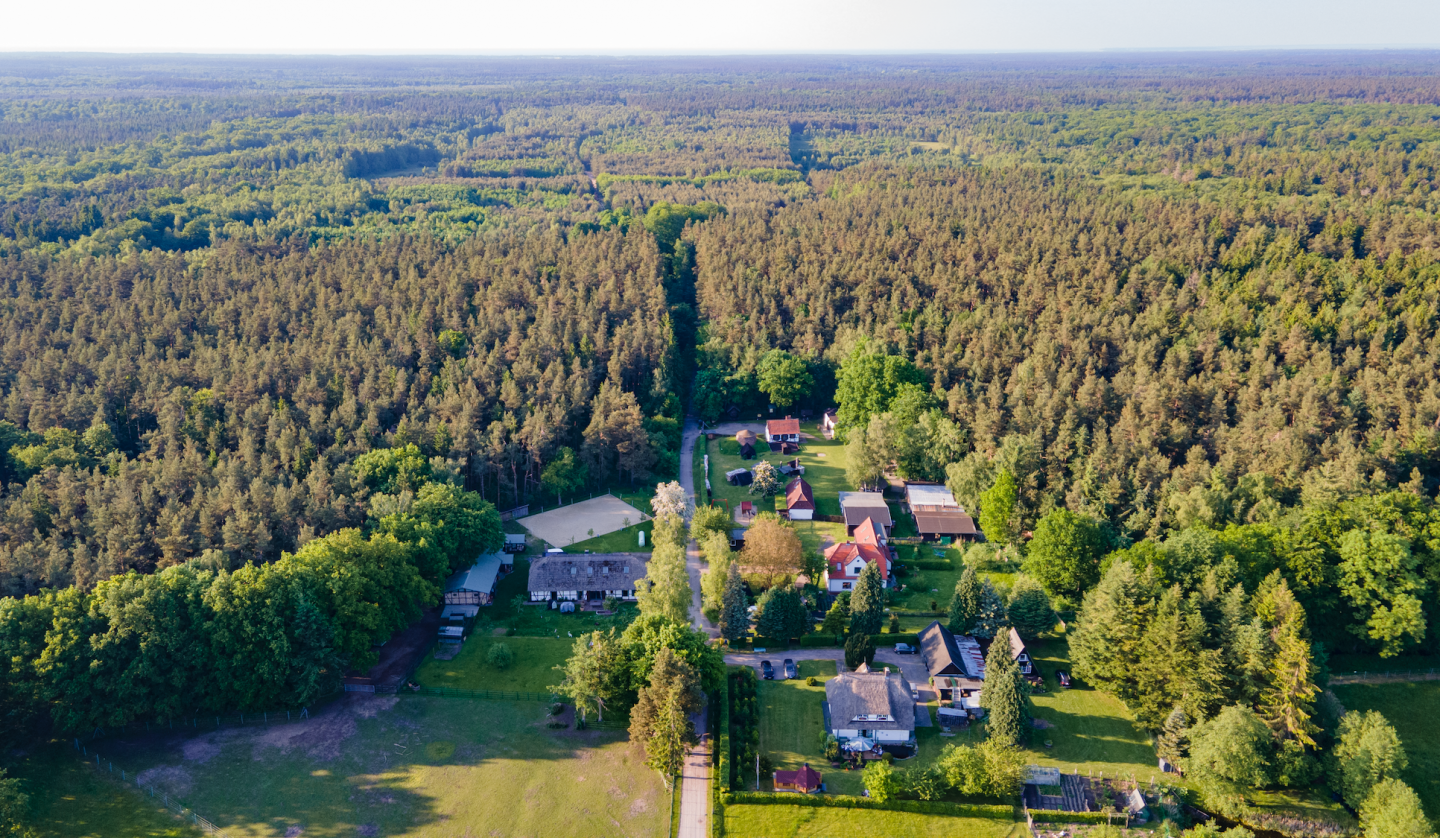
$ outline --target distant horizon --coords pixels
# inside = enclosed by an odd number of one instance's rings
[[[578,58],[595,57],[617,58],[728,57],[762,56],[767,57],[890,57],[1021,55],[1044,56],[1126,54],[1249,54],[1271,52],[1300,53],[1373,53],[1440,52],[1440,42],[1426,44],[1359,44],[1187,46],[1163,47],[1112,47],[1053,49],[861,49],[798,49],[790,50],[755,48],[671,50],[624,49],[604,50],[570,49],[401,49],[393,50],[348,48],[280,49],[252,48],[179,50],[173,48],[145,47],[0,49],[0,57],[30,56],[76,57],[104,55],[172,57],[396,57]]]

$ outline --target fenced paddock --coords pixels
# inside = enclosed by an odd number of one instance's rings
[[[644,513],[617,497],[609,494],[531,515],[519,522],[534,535],[556,547],[564,547],[598,536],[614,532],[649,519]]]

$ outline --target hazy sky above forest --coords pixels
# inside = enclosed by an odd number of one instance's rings
[[[499,52],[616,53],[882,51],[1048,51],[1122,49],[1440,46],[1440,2],[1429,0],[1077,0],[751,0],[694,3],[648,0],[614,3],[574,0],[255,0],[233,4],[167,0],[73,0],[63,3],[29,1],[8,3],[0,33],[0,50],[77,50],[195,52]]]

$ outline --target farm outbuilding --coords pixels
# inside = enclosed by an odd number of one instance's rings
[[[496,585],[506,565],[513,563],[513,559],[503,553],[493,553],[480,556],[471,568],[453,575],[447,580],[444,592],[444,603],[448,613],[460,613],[467,617],[475,617],[480,606],[492,605]]]

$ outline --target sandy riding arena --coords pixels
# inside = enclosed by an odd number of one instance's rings
[[[520,521],[531,533],[556,547],[565,547],[593,537],[613,532],[649,519],[644,513],[614,496],[606,495],[526,517]]]

